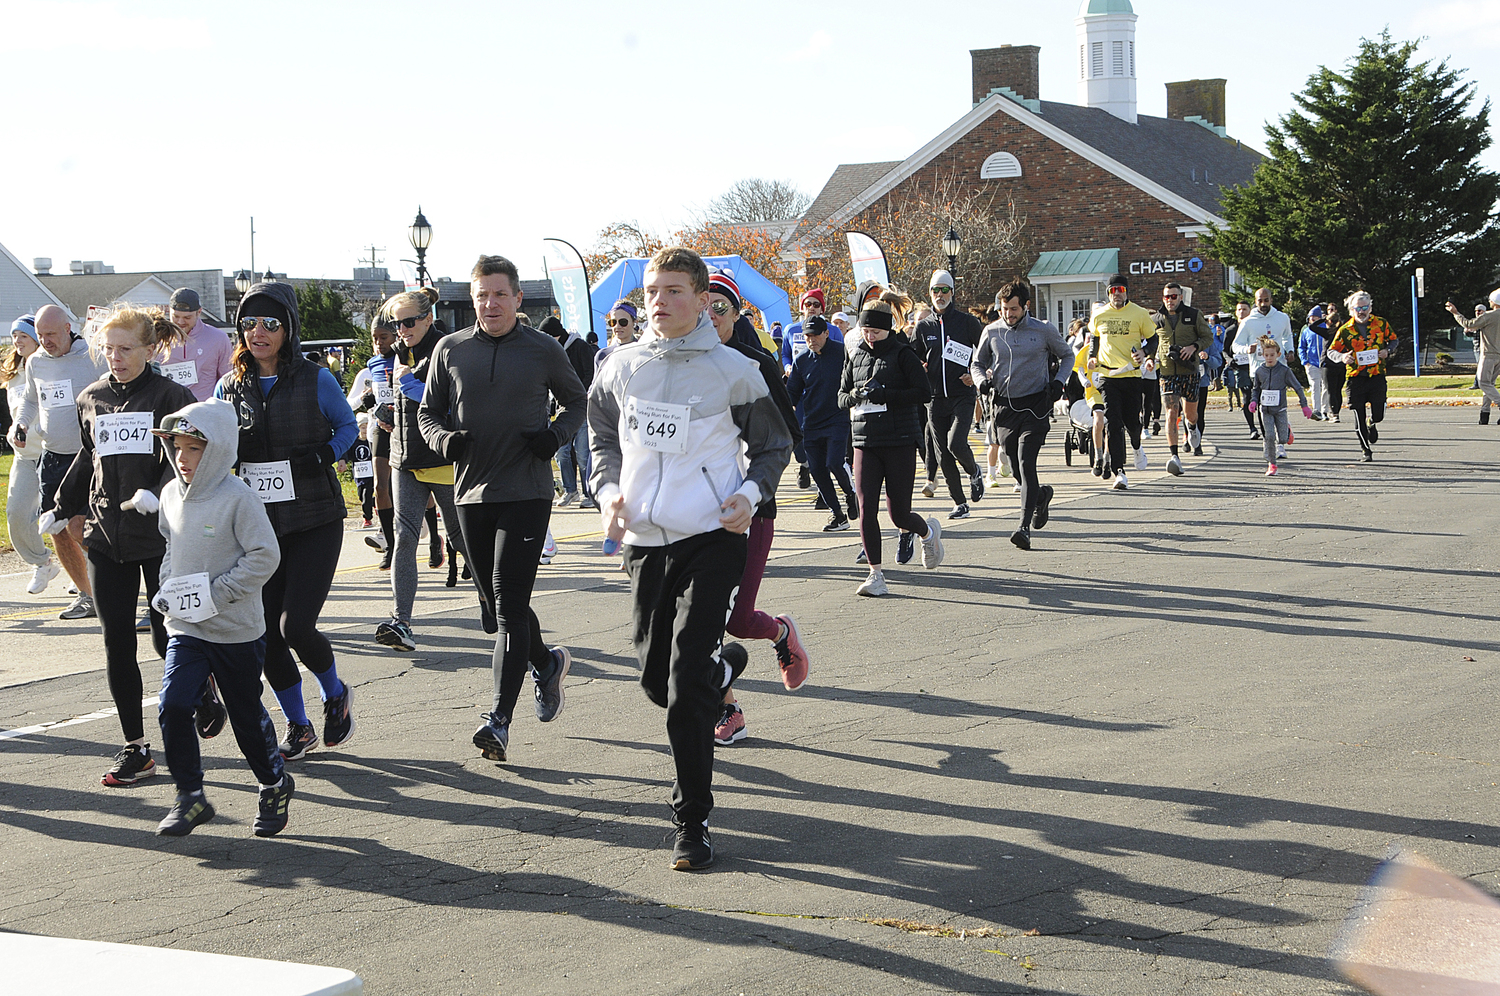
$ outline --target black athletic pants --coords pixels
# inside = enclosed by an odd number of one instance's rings
[[[1336,415],[1340,414],[1343,402],[1343,390],[1347,375],[1347,366],[1343,363],[1331,361],[1325,361],[1324,369],[1326,380],[1326,389],[1332,413]]]
[[[1142,388],[1140,379],[1133,377],[1103,378],[1101,390],[1104,396],[1107,440],[1111,464],[1116,474],[1126,470],[1125,438],[1128,433],[1132,449],[1139,449],[1141,440]]]
[[[849,435],[848,427],[840,427],[837,435],[805,437],[803,443],[810,472],[824,501],[835,516],[847,511],[834,487],[835,477],[845,496],[854,496],[854,487],[845,469],[844,455]]]
[[[493,690],[492,713],[497,718],[513,719],[515,706],[529,667],[545,675],[551,670],[551,655],[542,637],[539,621],[529,604],[550,519],[551,501],[545,499],[459,504],[456,509],[475,584],[480,596],[483,629],[497,635],[492,655]]]
[[[1205,385],[1199,387],[1197,401],[1197,427],[1201,438],[1206,435],[1206,415],[1209,391],[1209,387]]]
[[[915,475],[916,451],[912,445],[856,448],[853,465],[860,506],[860,532],[869,567],[880,568],[882,559],[879,512],[882,484],[885,490],[887,511],[891,521],[898,529],[925,537],[928,530],[925,520],[910,509]]]
[[[946,397],[934,397],[928,406],[930,437],[936,446],[943,475],[955,505],[968,503],[968,498],[964,480],[959,475],[960,466],[969,477],[978,476],[979,470],[968,441],[968,432],[973,416],[975,393],[971,390]]]
[[[996,395],[994,416],[996,436],[1015,477],[1022,485],[1022,527],[1030,528],[1035,508],[1040,502],[1042,491],[1037,472],[1037,459],[1050,427],[1051,405],[1047,391],[1016,399]]]
[[[104,638],[108,685],[119,716],[125,742],[142,739],[145,735],[142,710],[143,684],[137,656],[136,616],[142,576],[144,578],[148,604],[154,599],[159,586],[162,557],[119,564],[104,553],[91,547],[87,551],[89,581],[93,591],[97,616]],[[157,654],[165,659],[167,640],[163,616],[153,608],[149,610],[152,639]]]
[[[1141,377],[1142,395],[1142,425],[1161,420],[1162,406],[1159,378],[1149,378]]]
[[[719,653],[727,621],[732,612],[747,560],[747,536],[718,529],[659,547],[626,546],[624,562],[631,579],[634,624],[633,641],[642,670],[640,683],[649,700],[667,710],[666,727],[676,772],[671,803],[678,822],[705,822],[713,806],[712,785],[715,728],[723,695],[724,669]]]
[[[318,618],[329,593],[339,560],[344,532],[342,519],[278,537],[281,559],[278,568],[261,591],[266,620],[265,678],[275,691],[284,691],[300,683],[301,679],[292,655],[293,650],[307,670],[321,674],[334,665],[334,655],[330,642],[317,628]]]
[[[1373,430],[1372,426],[1383,421],[1387,392],[1387,381],[1385,375],[1372,375],[1347,378],[1348,404],[1356,419],[1356,432],[1362,451],[1370,454],[1378,430]],[[1369,409],[1368,422],[1366,411],[1367,404]]]

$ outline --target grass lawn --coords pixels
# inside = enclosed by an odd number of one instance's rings
[[[0,494],[7,493],[10,469],[14,456],[10,454],[0,455]],[[11,549],[10,539],[8,531],[8,522],[4,516],[0,514],[0,552],[5,552]]]
[[[1473,375],[1444,375],[1428,374],[1419,378],[1412,376],[1390,376],[1387,380],[1388,395],[1392,397],[1415,398],[1431,397],[1480,398],[1479,390],[1471,389]]]

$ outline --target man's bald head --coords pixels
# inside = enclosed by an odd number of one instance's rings
[[[72,346],[71,325],[65,311],[57,306],[48,304],[37,310],[35,321],[39,343],[49,355],[58,356],[65,355]]]

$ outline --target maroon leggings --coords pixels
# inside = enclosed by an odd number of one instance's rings
[[[728,634],[738,639],[761,639],[775,641],[780,634],[780,624],[772,616],[756,609],[756,599],[774,536],[774,519],[754,517],[748,535],[748,548],[745,566],[733,609],[726,627]]]
[[[915,476],[916,450],[912,443],[893,447],[856,447],[854,451],[854,469],[860,504],[860,532],[869,566],[873,569],[881,565],[881,534],[877,510],[881,488],[884,482],[887,510],[891,521],[899,529],[925,538],[928,530],[925,520],[910,510]]]

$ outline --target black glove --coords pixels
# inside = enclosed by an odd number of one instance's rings
[[[467,447],[469,439],[469,433],[465,430],[455,430],[447,433],[439,439],[438,453],[446,462],[455,463],[461,459]]]
[[[371,390],[367,389],[361,397],[360,405],[358,410],[363,411],[368,411],[375,405],[375,393]]]
[[[879,405],[886,403],[887,391],[884,387],[878,386],[866,390],[864,396],[870,403]]]
[[[531,432],[525,432],[521,434],[530,452],[540,460],[550,461],[557,451],[560,445],[556,433],[549,427],[544,429]]]
[[[1049,382],[1048,392],[1050,401],[1054,404],[1061,399],[1064,393],[1064,386],[1063,382],[1054,379]]]
[[[376,406],[373,412],[374,417],[377,424],[386,425],[394,425],[393,406],[388,404]]]

